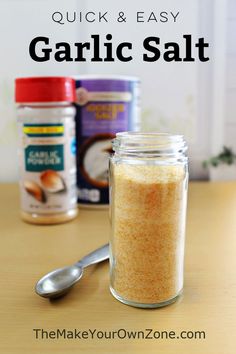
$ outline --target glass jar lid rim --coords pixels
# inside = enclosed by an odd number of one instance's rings
[[[136,152],[149,152],[160,154],[169,154],[184,153],[187,149],[187,145],[185,141],[184,136],[179,134],[162,133],[154,132],[121,132],[116,134],[116,138],[114,138],[112,142],[114,151],[117,152],[135,153]]]
[[[184,136],[180,134],[163,133],[155,132],[138,132],[129,131],[125,132],[120,132],[116,134],[116,138],[120,138],[137,139],[149,139],[147,140],[155,139],[153,140],[159,139],[163,139],[161,138],[172,140],[172,141],[183,140],[184,138]]]

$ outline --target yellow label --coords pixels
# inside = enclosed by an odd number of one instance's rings
[[[24,126],[23,128],[23,132],[26,134],[54,134],[63,133],[64,131],[64,126]]]
[[[117,119],[117,114],[125,111],[125,105],[121,103],[116,104],[116,103],[101,104],[99,103],[97,104],[88,104],[86,108],[87,112],[94,113],[96,121],[97,120],[113,120]]]

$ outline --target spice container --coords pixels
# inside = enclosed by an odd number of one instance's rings
[[[183,276],[186,204],[188,177],[186,150],[186,144],[182,136],[165,134],[149,133],[133,133],[127,132],[117,134],[113,142],[114,155],[110,159],[111,225],[112,223],[110,273],[110,288],[113,295],[123,303],[133,306],[151,308],[165,306],[175,301],[181,293],[183,286]]]
[[[75,123],[74,119],[75,113],[75,109],[72,103],[75,101],[75,83],[73,79],[64,77],[34,77],[30,78],[20,78],[16,79],[15,98],[17,105],[17,109],[19,136],[19,151],[21,206],[21,215],[24,220],[31,223],[42,224],[52,224],[65,222],[71,220],[77,215],[76,196],[76,164]]]
[[[140,116],[139,96],[140,84],[139,79],[123,76],[96,76],[82,76],[76,77],[76,109],[77,107],[76,120],[77,152],[77,179],[78,201],[79,205],[89,208],[101,208],[108,207],[109,200],[108,173],[109,156],[112,150],[111,141],[117,132],[130,130],[135,131],[139,130]]]

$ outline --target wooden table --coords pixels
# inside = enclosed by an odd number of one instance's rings
[[[186,254],[185,287],[183,296],[177,303],[161,309],[151,310],[136,309],[122,304],[113,298],[109,291],[108,262],[86,269],[85,276],[66,297],[51,302],[34,294],[34,284],[43,274],[55,268],[72,263],[88,252],[107,242],[109,233],[108,211],[81,210],[79,217],[74,221],[63,225],[49,226],[37,226],[24,223],[19,219],[18,190],[17,185],[0,185],[1,202],[0,209],[1,270],[0,333],[0,353],[7,354],[46,353],[124,353],[225,354],[236,354],[236,199],[236,183],[190,183],[187,231]],[[34,329],[83,331],[96,330],[100,337],[104,332],[117,331],[121,329],[119,333],[120,337],[128,334],[124,331],[143,331],[153,329],[153,334],[158,337],[160,331],[175,331],[178,337],[181,331],[205,331],[205,339],[100,339],[96,337],[92,339],[37,339]]]

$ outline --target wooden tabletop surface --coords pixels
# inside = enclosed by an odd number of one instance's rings
[[[51,302],[34,294],[34,284],[42,275],[55,268],[70,264],[92,250],[108,241],[109,233],[108,211],[81,210],[77,219],[67,224],[52,226],[37,226],[24,223],[19,217],[18,189],[16,185],[0,185],[0,252],[1,274],[0,315],[0,353],[8,354],[61,353],[116,353],[215,354],[236,354],[236,183],[190,183],[188,210],[184,293],[177,303],[164,308],[152,310],[137,309],[124,305],[113,298],[109,291],[109,271],[108,262],[87,269],[82,280],[63,298]],[[164,331],[174,331],[177,338],[161,339],[157,337]],[[69,337],[74,333],[78,338],[53,338],[57,329]],[[139,331],[139,338],[133,339],[126,338],[131,331]],[[150,338],[143,339],[142,330],[146,336],[151,329]],[[195,337],[191,339],[179,338],[186,335]],[[42,328],[45,332],[42,338]]]

